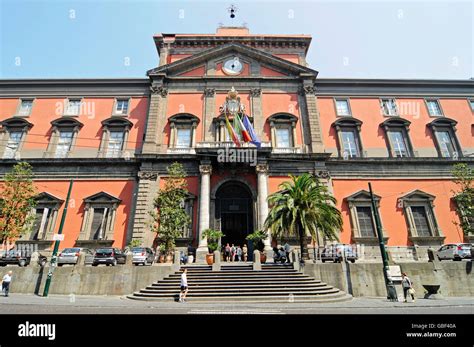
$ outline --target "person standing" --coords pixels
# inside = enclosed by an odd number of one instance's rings
[[[244,244],[242,249],[243,257],[243,261],[246,262],[247,262],[248,258],[248,249],[246,244]]]
[[[242,249],[239,244],[237,247],[236,253],[238,262],[241,262],[242,260]]]
[[[186,302],[186,297],[188,290],[187,274],[187,270],[185,267],[181,275],[181,279],[180,288],[181,289],[180,293],[179,302],[183,303]]]
[[[4,275],[3,279],[2,280],[2,291],[4,292],[4,296],[7,297],[9,296],[9,290],[12,278],[12,271],[8,271],[8,273]]]
[[[230,261],[231,249],[230,245],[229,244],[228,242],[225,247],[225,261],[228,262]]]
[[[415,302],[415,295],[414,297],[415,292],[413,287],[413,283],[412,282],[405,272],[403,272],[402,275],[402,285],[404,296],[404,302],[407,302],[407,294],[410,294],[412,298],[412,302]]]
[[[234,244],[232,244],[231,251],[231,262],[234,262],[235,260],[236,252],[236,248]]]
[[[290,260],[290,256],[291,248],[287,241],[284,246],[284,248],[286,255],[286,262],[288,263],[292,262]]]

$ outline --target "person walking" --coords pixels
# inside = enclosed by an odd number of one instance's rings
[[[407,302],[407,294],[410,294],[412,299],[413,304],[415,301],[415,295],[414,297],[415,292],[413,287],[413,283],[412,282],[405,272],[403,272],[402,275],[402,285],[404,296],[404,302]]]
[[[4,275],[3,279],[2,280],[2,291],[4,292],[4,296],[7,297],[9,296],[9,291],[10,285],[12,278],[12,271],[8,271],[8,273]]]
[[[181,275],[180,292],[179,302],[183,303],[186,302],[186,297],[188,290],[187,274],[187,270],[185,267]]]
[[[231,249],[230,245],[229,244],[228,242],[225,247],[225,251],[224,255],[225,257],[225,261],[228,262],[230,261]]]
[[[235,260],[236,252],[236,248],[234,244],[232,244],[231,251],[231,262],[234,262]]]
[[[239,262],[243,261],[242,260],[242,247],[241,249],[240,245],[238,245],[236,250],[237,260]]]
[[[248,258],[248,249],[246,244],[244,244],[242,249],[243,257],[243,261],[246,262],[247,262]]]
[[[290,256],[291,248],[287,241],[284,246],[284,248],[286,255],[286,262],[288,263],[292,262],[290,260]]]

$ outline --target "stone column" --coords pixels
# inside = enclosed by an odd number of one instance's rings
[[[202,238],[202,232],[210,227],[210,208],[209,210],[210,202],[210,178],[212,171],[212,165],[207,164],[205,165],[200,165],[199,168],[201,175],[201,180],[199,202],[199,222],[198,235],[199,245],[196,254],[196,262],[205,262],[205,257],[208,252],[207,243],[207,238]]]
[[[264,224],[266,217],[267,219],[269,209],[268,208],[267,198],[268,196],[268,164],[257,164],[256,168],[258,181],[258,194],[257,198],[258,210],[258,228],[264,231]],[[267,259],[272,259],[271,236],[269,233],[268,236],[264,241],[264,250],[267,255]]]
[[[153,84],[150,88],[151,95],[150,96],[150,104],[148,114],[147,124],[144,142],[143,144],[142,153],[147,154],[156,154],[162,150],[162,131],[166,124],[166,117],[167,101],[168,89],[162,85],[158,84]]]
[[[265,121],[262,114],[262,103],[261,88],[254,88],[250,90],[251,100],[251,116],[253,116],[254,122],[254,128],[260,140],[262,141],[264,125]]]
[[[215,111],[215,89],[211,88],[205,88],[204,93],[204,115],[202,124],[203,126],[203,135],[200,141],[214,141],[212,129],[213,125],[213,119]]]
[[[317,99],[315,93],[315,88],[312,81],[305,81],[299,91],[302,102],[303,127],[304,127],[303,131],[305,138],[305,144],[308,145],[312,153],[324,153],[324,145],[322,140],[322,136],[320,124],[320,117],[317,105]]]

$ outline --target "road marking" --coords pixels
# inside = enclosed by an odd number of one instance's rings
[[[219,315],[267,315],[272,314],[270,315],[276,314],[283,315],[286,313],[279,311],[275,310],[255,311],[235,311],[215,310],[192,310],[187,313],[192,314],[199,314],[214,315],[212,314]]]

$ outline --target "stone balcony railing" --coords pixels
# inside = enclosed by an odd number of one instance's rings
[[[295,154],[302,153],[302,152],[301,148],[295,147],[292,147],[288,148],[273,148],[272,152],[274,153],[291,154]]]
[[[195,154],[195,152],[194,148],[188,147],[184,147],[186,148],[168,148],[167,151],[168,154]]]
[[[242,147],[237,147],[234,142],[230,141],[222,142],[215,142],[211,141],[213,142],[199,142],[196,144],[196,148],[217,148],[215,149],[222,148],[254,148],[256,147],[252,144],[248,143],[242,143]],[[271,143],[269,142],[262,142],[261,148],[262,147],[269,148],[271,147]]]

